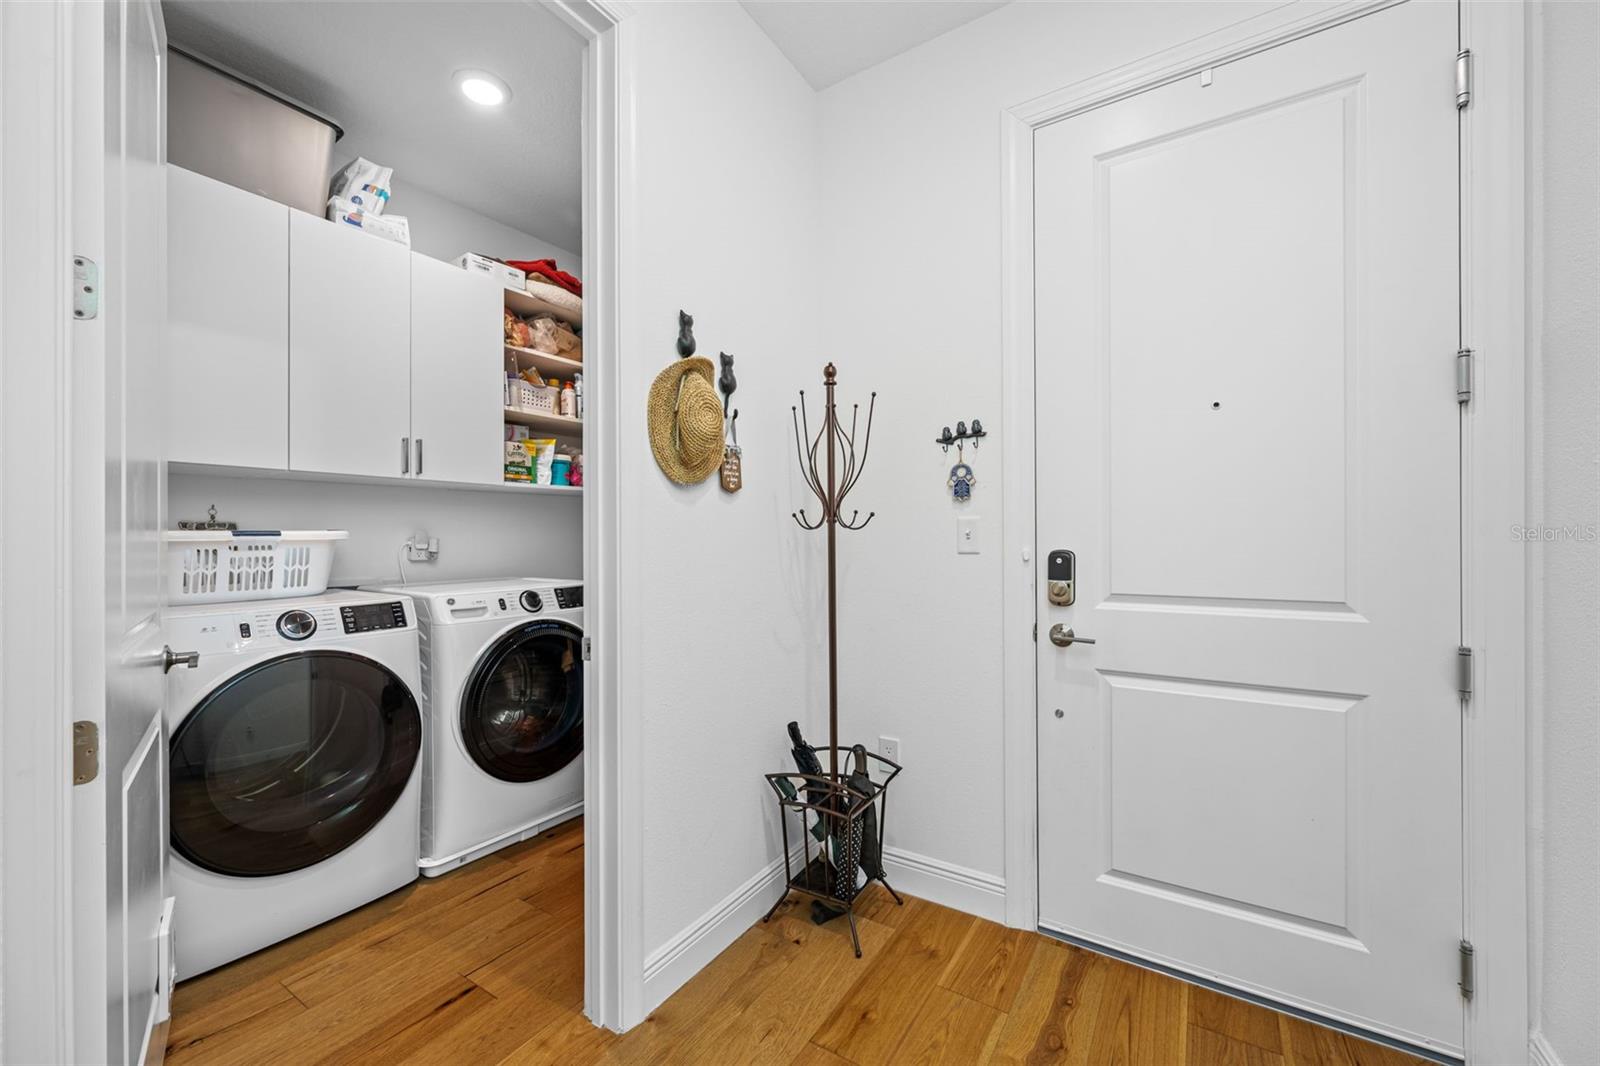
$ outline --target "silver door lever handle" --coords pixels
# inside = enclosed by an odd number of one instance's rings
[[[170,672],[175,666],[182,665],[192,669],[197,668],[200,656],[198,651],[176,653],[168,646],[164,646],[161,660],[164,673]]]
[[[1051,627],[1048,634],[1051,643],[1059,647],[1067,647],[1077,644],[1087,644],[1091,645],[1096,643],[1095,639],[1076,636],[1072,630],[1060,622]]]

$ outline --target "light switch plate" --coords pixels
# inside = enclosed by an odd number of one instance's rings
[[[981,552],[980,541],[980,520],[978,515],[965,515],[957,517],[957,553],[962,554],[977,554]]]

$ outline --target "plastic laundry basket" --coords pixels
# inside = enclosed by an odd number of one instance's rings
[[[170,604],[205,603],[318,595],[326,591],[335,542],[349,538],[347,531],[318,530],[314,531],[241,532],[229,531],[170,531],[165,534],[168,560],[167,599]]]

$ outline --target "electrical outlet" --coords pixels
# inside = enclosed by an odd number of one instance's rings
[[[957,553],[962,554],[977,554],[981,552],[979,533],[979,516],[973,515],[965,515],[957,518]]]
[[[898,764],[900,760],[900,739],[891,737],[880,736],[878,743],[878,752],[885,758]]]

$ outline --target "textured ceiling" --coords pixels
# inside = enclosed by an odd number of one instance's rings
[[[830,0],[741,0],[744,7],[814,89],[821,90],[859,72],[928,41],[1005,5],[1000,2],[905,0],[853,0],[847,3]]]
[[[393,169],[397,192],[409,185],[426,189],[493,219],[566,248],[581,248],[581,123],[583,42],[539,5],[496,2],[431,2],[235,0],[165,0],[163,7],[171,43],[237,70],[332,118],[344,128],[347,138],[333,148],[334,164],[343,164],[356,150]],[[511,85],[512,99],[500,109],[485,110],[468,103],[451,82],[455,70],[484,68]]]

